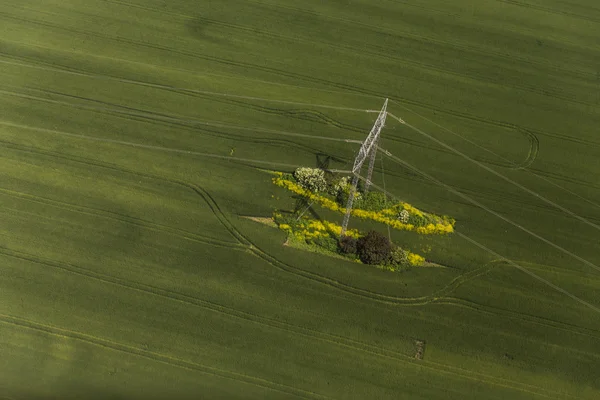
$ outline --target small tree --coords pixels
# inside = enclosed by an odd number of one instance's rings
[[[314,192],[319,192],[327,190],[327,183],[325,179],[325,174],[323,170],[316,168],[300,167],[295,170],[294,176],[298,183],[304,188]]]
[[[354,238],[349,236],[342,236],[339,241],[339,251],[343,254],[356,254],[357,250],[357,239]]]
[[[391,260],[393,265],[397,268],[399,268],[406,267],[410,265],[408,257],[408,252],[400,247],[398,246],[394,246],[391,253]]]
[[[390,259],[392,249],[392,245],[387,237],[378,232],[371,230],[364,236],[358,239],[357,244],[357,253],[361,261],[366,264],[375,264],[373,265],[383,264],[389,261]]]

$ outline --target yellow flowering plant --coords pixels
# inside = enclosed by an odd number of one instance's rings
[[[410,231],[414,231],[420,234],[445,234],[452,233],[454,229],[455,220],[447,217],[442,217],[424,212],[403,201],[388,208],[378,211],[370,211],[353,208],[351,211],[351,215],[359,218],[372,220],[383,223],[399,230]],[[332,200],[324,195],[314,193],[304,188],[300,184],[288,179],[284,179],[282,174],[273,178],[273,183],[318,204],[327,209],[344,214],[346,211],[345,207],[341,207],[336,201]],[[404,210],[411,216],[406,223],[394,217]]]
[[[351,209],[351,215],[358,218],[380,222],[398,230],[411,231],[421,234],[448,234],[454,231],[455,220],[446,216],[440,216],[424,212],[405,202],[398,202],[387,206],[386,201],[381,200],[381,196],[375,196],[378,202],[365,203],[365,199],[357,205],[366,204],[370,209],[356,208]],[[284,214],[277,210],[272,217],[279,228],[287,233],[289,238],[317,251],[357,260],[356,254],[342,250],[339,240],[342,227],[334,222],[307,218],[301,218],[294,214]],[[305,187],[297,181],[294,175],[276,172],[273,183],[327,209],[344,214],[347,210],[339,203],[340,199],[332,194],[333,190],[321,190],[317,193]],[[396,271],[413,266],[422,266],[425,262],[425,257],[393,245],[391,258],[378,267],[392,271]],[[357,229],[349,229],[345,234],[348,240],[356,240],[363,236]]]

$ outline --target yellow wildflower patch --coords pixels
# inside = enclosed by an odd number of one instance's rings
[[[377,212],[360,209],[351,209],[351,215],[359,218],[372,220],[383,223],[399,230],[410,231],[414,231],[420,234],[445,234],[454,232],[453,226],[455,222],[453,219],[448,220],[448,218],[434,217],[441,221],[435,224],[429,222],[427,225],[415,227],[415,225],[402,222],[394,217],[400,208],[420,217],[425,217],[424,213],[418,209],[407,203],[402,202],[392,207]],[[275,185],[282,187],[319,204],[323,207],[336,212],[345,213],[346,209],[340,206],[334,201],[324,196],[316,194],[310,191],[305,189],[295,182],[288,180],[282,178],[282,174],[272,179]]]
[[[408,261],[411,265],[416,266],[420,266],[424,263],[425,259],[425,258],[417,254],[408,252],[410,253],[407,254]]]

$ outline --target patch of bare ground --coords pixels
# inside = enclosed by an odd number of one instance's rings
[[[242,217],[268,226],[275,227],[276,229],[277,225],[276,224],[271,217],[262,217],[246,216],[242,216]]]
[[[415,359],[422,360],[424,356],[425,346],[426,345],[425,341],[420,340],[416,340],[415,343],[416,348]]]
[[[429,261],[425,261],[419,268],[426,267],[446,268],[449,268],[444,265]]]

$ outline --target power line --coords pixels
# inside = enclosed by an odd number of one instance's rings
[[[10,126],[71,137],[93,141],[117,144],[140,148],[178,153],[243,162],[283,166],[295,168],[300,166],[298,165],[242,158],[237,158],[187,150],[168,148],[161,146],[146,145],[142,144],[110,139],[94,137],[62,131],[34,127],[18,124],[11,123],[6,121],[0,121],[0,124]],[[517,224],[484,206],[476,201],[452,188],[413,166],[393,155],[386,150],[376,145],[375,147],[391,158],[417,172],[436,183],[485,210],[491,213],[545,242],[573,257],[598,270],[600,270],[597,266]],[[490,249],[463,234],[458,235],[462,237],[481,248],[502,259],[529,275],[597,312],[600,312],[598,308],[531,272],[512,261],[494,252]],[[371,182],[372,185],[391,197],[398,198],[384,189]],[[354,176],[358,179],[366,180],[353,170]],[[351,172],[349,171],[331,170],[338,172]],[[383,172],[383,160],[382,162],[382,174]]]
[[[241,162],[247,162],[259,164],[273,165],[282,166],[290,168],[296,168],[302,166],[300,165],[283,163],[252,159],[218,155],[213,153],[208,153],[165,147],[161,146],[149,145],[112,139],[102,138],[49,129],[33,127],[25,125],[11,123],[4,121],[0,121],[0,125],[12,126],[14,127],[33,130],[40,132],[55,134],[92,141],[116,144],[138,148],[184,154],[203,157],[220,159]]]
[[[415,167],[409,163],[392,154],[387,150],[380,148],[385,155],[399,163],[420,174],[426,178],[450,191],[460,197],[466,200],[480,208],[492,214],[506,222],[514,226],[549,245],[587,265],[600,272],[600,267],[571,252],[543,237],[535,233],[515,222],[492,210],[469,196],[462,193],[450,186],[440,181],[423,171]]]
[[[125,63],[140,64],[148,66],[152,68],[181,72],[186,72],[201,77],[207,76],[246,81],[269,85],[280,86],[312,91],[313,92],[320,92],[338,94],[350,96],[380,99],[380,96],[339,90],[335,90],[304,86],[258,79],[252,79],[245,76],[225,74],[220,74],[204,71],[200,72],[182,69],[172,68],[152,64],[144,63],[113,57],[108,57],[109,59]],[[78,71],[69,70],[65,68],[51,67],[43,65],[39,65],[2,60],[0,60],[0,63],[17,66],[51,71],[72,73],[77,75],[101,78],[115,78],[108,75],[94,74]],[[100,58],[108,58],[95,54],[86,54]],[[49,49],[48,47],[36,45],[36,47],[40,47],[45,49]]]
[[[600,308],[574,295],[566,290],[561,288],[527,269],[513,261],[495,252],[489,248],[464,234],[455,231],[455,234],[468,241],[498,258],[503,260],[523,272],[561,293],[566,295],[572,299],[600,314]],[[403,201],[396,196],[375,184],[371,184],[376,188],[392,198]],[[407,162],[405,165],[417,172],[422,174],[426,177],[430,176],[415,167],[410,166]],[[448,187],[440,182],[433,178],[434,182],[442,185]],[[357,175],[359,179],[366,181],[366,178]]]
[[[382,181],[383,185],[384,193],[387,192],[386,187],[384,164],[383,156],[380,156],[381,167],[382,175]],[[387,223],[386,225],[388,233],[388,238],[391,243],[391,231],[390,227]],[[387,208],[387,197],[386,195],[384,202],[385,208]],[[379,143],[382,143],[382,140],[380,138]]]
[[[88,77],[94,79],[102,79],[114,81],[122,83],[132,84],[166,90],[173,90],[185,93],[201,94],[247,100],[259,101],[283,104],[312,107],[338,110],[343,111],[366,112],[374,112],[374,110],[363,109],[311,103],[299,102],[277,99],[272,99],[253,96],[246,96],[230,93],[195,89],[191,89],[168,85],[157,84],[135,80],[114,77],[103,75],[80,72],[70,71],[57,68],[54,69],[46,67],[56,72],[73,75]],[[8,62],[0,61],[6,64],[11,64]],[[26,64],[21,65],[26,66]]]
[[[0,93],[24,98],[58,104],[81,109],[96,111],[109,111],[119,114],[128,115],[165,121],[173,121],[181,123],[208,126],[222,128],[226,128],[277,134],[283,136],[298,137],[310,139],[316,139],[361,144],[361,140],[334,138],[335,137],[304,134],[299,133],[261,128],[240,126],[238,125],[226,124],[215,121],[200,120],[187,118],[173,114],[158,114],[148,111],[135,111],[125,108],[93,106],[72,103],[65,101],[51,99],[20,93],[2,90],[0,88]]]
[[[588,225],[600,230],[600,226],[577,214],[534,191],[524,186],[487,166],[477,161],[451,146],[402,120],[390,113],[387,113],[392,117],[411,129],[435,142],[480,167],[511,184],[538,198],[548,204],[553,206],[587,224]]]
[[[462,139],[463,140],[501,159],[514,167],[518,167],[518,164],[487,148],[478,144],[471,140],[432,120],[404,105],[397,101],[389,100],[408,111],[433,124],[447,132]],[[588,203],[600,208],[600,204],[590,200],[536,173],[529,169],[522,169],[526,172],[574,196],[579,198]]]

